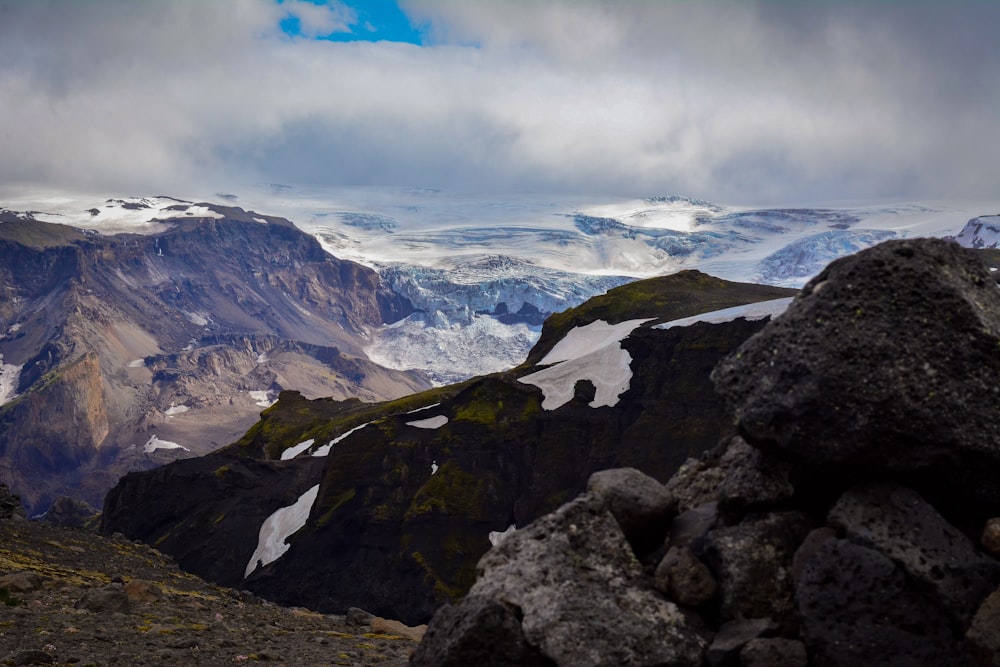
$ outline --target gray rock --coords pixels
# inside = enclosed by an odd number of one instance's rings
[[[517,607],[523,612],[522,629],[526,640],[557,665],[580,667],[607,665],[700,665],[708,643],[698,622],[646,586],[641,569],[615,518],[594,498],[585,494],[513,534],[484,555],[478,565],[478,579],[469,594],[489,597]]]
[[[349,607],[344,618],[348,624],[358,626],[368,626],[375,615],[357,607]]]
[[[963,627],[967,624],[983,599],[1000,584],[1000,562],[976,551],[971,541],[939,515],[933,507],[912,490],[894,484],[875,484],[856,487],[845,493],[830,511],[828,519],[830,524],[841,528],[852,542],[873,548],[902,567],[909,576],[922,583],[927,594],[951,614]]]
[[[741,650],[739,656],[740,667],[807,667],[809,663],[805,644],[797,640],[782,638],[759,638],[749,641]]]
[[[855,667],[859,665],[913,665],[958,666],[963,664],[958,643],[952,634],[948,616],[929,600],[913,589],[900,568],[879,552],[842,540],[828,540],[817,546],[805,564],[796,591],[803,636],[814,664],[835,667]]]
[[[119,587],[108,586],[104,588],[88,590],[75,604],[75,608],[98,613],[121,613],[126,614],[130,613],[130,607],[129,600],[125,592]]]
[[[699,459],[689,459],[667,483],[666,488],[677,500],[678,510],[683,512],[710,502],[717,502],[722,509],[741,511],[749,507],[776,503],[791,497],[795,492],[790,480],[791,464],[772,458],[765,458],[759,450],[749,445],[740,437],[733,437],[722,447],[707,453]]]
[[[445,605],[436,612],[423,639],[412,656],[410,663],[412,667],[507,667],[511,665],[537,666],[542,667],[545,663],[536,650],[526,643],[516,609],[490,598],[470,594],[457,605]]]
[[[745,644],[768,633],[774,633],[777,629],[776,624],[770,619],[760,619],[734,620],[723,624],[715,635],[707,653],[707,662],[712,667],[725,667],[738,665],[741,650]]]
[[[3,663],[16,666],[47,664],[55,664],[55,658],[45,651],[36,649],[29,649],[15,652],[10,654],[3,659]]]
[[[934,470],[929,482],[940,492],[1000,503],[1000,362],[1000,292],[985,266],[973,253],[945,240],[910,239],[887,242],[832,263],[807,285],[784,314],[773,320],[717,366],[712,375],[717,390],[731,404],[740,434],[753,445],[823,469],[827,475],[861,466],[870,471],[909,473]]]
[[[1000,518],[995,517],[989,519],[985,525],[980,540],[982,546],[986,552],[994,556],[1000,556]]]
[[[0,521],[7,520],[21,521],[25,520],[24,510],[19,496],[13,494],[5,484],[0,483]]]
[[[673,519],[668,540],[671,546],[685,546],[705,535],[716,526],[719,520],[718,502],[709,502],[683,512]]]
[[[44,516],[44,521],[58,525],[79,528],[83,527],[98,514],[98,511],[83,501],[63,496],[56,499]]]
[[[601,500],[618,522],[624,534],[639,556],[653,550],[662,543],[669,529],[676,504],[672,496],[660,482],[634,468],[619,468],[595,472],[589,479],[587,487],[590,494]]]
[[[717,590],[717,584],[710,570],[685,547],[671,547],[656,568],[654,579],[656,588],[665,594],[669,599],[686,606],[700,606],[713,598]]]
[[[771,618],[784,622],[795,610],[791,569],[793,556],[808,532],[808,523],[804,516],[795,512],[778,512],[761,515],[752,515],[739,524],[714,530],[708,533],[701,544],[692,548],[713,573],[719,586],[720,610],[723,619],[746,618]]]
[[[835,530],[827,526],[823,526],[809,532],[795,553],[793,558],[791,571],[793,582],[797,585],[801,577],[806,564],[811,558],[814,552],[825,542],[837,539],[837,534]]]

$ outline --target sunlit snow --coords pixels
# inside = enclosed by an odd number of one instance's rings
[[[607,345],[619,342],[630,334],[635,328],[653,318],[635,319],[612,325],[603,320],[597,320],[587,325],[575,327],[560,340],[538,364],[546,365],[578,358],[591,353]]]
[[[199,314],[186,311],[182,311],[185,316],[189,322],[198,326],[207,326],[209,320],[204,316]]]
[[[431,470],[431,474],[432,476],[438,472],[439,468],[439,467],[436,460],[431,462],[433,463],[430,465]]]
[[[408,422],[406,422],[406,425],[423,429],[436,429],[441,427],[448,423],[449,419],[443,415],[439,415],[430,418]]]
[[[291,505],[279,509],[265,519],[259,531],[258,545],[250,559],[245,570],[245,578],[260,566],[264,566],[280,558],[290,547],[286,540],[305,525],[311,508],[318,494],[319,488],[318,484],[309,489],[299,497],[297,501]]]
[[[137,368],[145,366],[145,359],[136,359],[128,362],[127,367],[132,368]]]
[[[281,454],[280,459],[283,460],[290,460],[306,450],[315,443],[315,439],[308,439],[284,450]]]
[[[176,443],[159,439],[154,433],[145,444],[143,448],[143,451],[148,454],[153,452],[158,449],[182,449],[186,451],[190,451],[189,449]]]
[[[508,528],[503,531],[491,531],[488,536],[488,538],[492,546],[495,546],[501,543],[505,539],[517,531],[515,524],[511,524]]]
[[[172,403],[170,408],[164,411],[164,414],[168,416],[172,416],[186,412],[190,410],[190,407],[185,405],[176,405]]]
[[[373,422],[368,422],[349,430],[333,439],[325,445],[322,446],[313,451],[312,456],[316,457],[327,456],[334,445],[342,441],[355,432],[360,430],[372,423]]]
[[[271,407],[276,401],[269,398],[272,391],[270,390],[262,390],[256,391],[252,390],[248,392],[250,396],[256,403],[257,407],[267,408]]]
[[[8,403],[16,398],[16,392],[22,367],[17,365],[3,363],[3,354],[0,354],[0,406]]]
[[[708,312],[656,325],[653,328],[666,329],[688,326],[697,322],[714,323],[728,322],[740,318],[751,320],[759,320],[768,317],[774,318],[783,313],[795,297],[784,298],[744,305]]]

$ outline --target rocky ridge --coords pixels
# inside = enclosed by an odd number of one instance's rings
[[[731,408],[738,434],[688,462],[664,485],[636,470],[609,470],[592,476],[586,493],[503,540],[480,560],[468,598],[437,611],[411,665],[689,665],[780,666],[884,664],[931,665],[1000,665],[1000,573],[997,498],[989,481],[1000,475],[1000,455],[990,430],[1000,417],[1000,402],[988,385],[973,398],[980,375],[963,387],[968,364],[984,363],[983,375],[995,378],[1000,346],[1000,294],[986,267],[972,254],[942,240],[892,241],[833,263],[812,281],[786,311],[719,364],[712,377]],[[940,420],[928,434],[925,411],[934,407]],[[864,350],[851,343],[869,341]]]
[[[404,665],[423,631],[355,609],[344,615],[323,615],[300,608],[280,607],[249,594],[209,584],[180,570],[174,562],[155,549],[115,536],[106,539],[93,532],[56,526],[48,522],[28,522],[21,513],[19,501],[0,484],[0,665],[203,665],[265,662],[276,665]]]

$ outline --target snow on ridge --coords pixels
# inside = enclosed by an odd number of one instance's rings
[[[258,407],[267,408],[271,407],[277,400],[271,400],[269,397],[272,392],[271,390],[251,390],[247,392]]]
[[[617,405],[621,394],[629,388],[632,375],[631,366],[632,356],[621,346],[621,342],[636,328],[653,318],[645,318],[609,325],[604,319],[579,327],[575,327],[560,340],[539,364],[551,363],[555,365],[520,378],[519,382],[539,387],[544,393],[542,409],[555,410],[573,399],[576,383],[581,380],[588,380],[595,386],[595,397],[588,405],[593,408]]]
[[[371,424],[373,422],[367,422],[351,429],[336,437],[326,444],[316,449],[312,454],[313,457],[327,456],[334,445],[342,441],[355,432]]]
[[[516,531],[516,524],[510,524],[507,529],[500,531],[492,531],[488,534],[488,538],[492,546],[496,546]]]
[[[292,546],[285,540],[306,525],[312,506],[318,496],[319,484],[307,489],[292,505],[280,508],[265,519],[260,528],[257,546],[246,567],[244,578],[248,577],[259,567],[263,567],[281,557]]]
[[[970,219],[956,237],[949,237],[964,247],[975,248],[1000,248],[1000,215],[988,215]]]
[[[182,449],[185,451],[190,451],[189,449],[176,443],[159,439],[154,433],[145,444],[143,448],[144,453],[150,454],[151,453],[158,449]]]
[[[141,359],[137,359],[129,361],[127,365],[128,368],[139,368],[145,366],[145,360],[140,358]]]
[[[447,424],[449,421],[448,417],[443,415],[438,415],[436,416],[425,419],[408,422],[405,422],[407,426],[424,429],[437,429]]]
[[[547,365],[559,362],[572,360],[591,353],[607,345],[618,343],[626,337],[636,328],[642,324],[656,318],[646,318],[626,321],[612,326],[603,320],[597,320],[586,325],[575,327],[560,340],[537,365]]]
[[[175,405],[172,401],[170,408],[164,411],[164,414],[168,416],[172,416],[186,412],[190,410],[190,407],[185,405]]]
[[[281,453],[280,460],[289,460],[294,458],[314,444],[315,439],[308,439],[288,448]]]
[[[716,324],[732,321],[739,318],[750,320],[759,320],[769,317],[773,318],[783,313],[795,297],[782,298],[727,308],[678,319],[657,325],[652,328],[667,329],[688,326],[700,322]]]
[[[17,365],[3,363],[3,354],[0,352],[0,406],[10,402],[17,397],[16,391],[22,367]]]

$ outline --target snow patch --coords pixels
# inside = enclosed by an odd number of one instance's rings
[[[190,451],[189,449],[176,443],[159,439],[154,433],[145,444],[143,448],[143,451],[148,454],[152,453],[158,449],[182,449],[185,451]]]
[[[0,406],[10,402],[16,398],[16,392],[22,367],[17,365],[3,363],[3,354],[0,354]]]
[[[199,314],[186,311],[182,311],[185,316],[189,322],[198,326],[207,326],[209,321],[206,317]]]
[[[575,327],[562,338],[538,364],[545,365],[576,359],[591,353],[605,346],[618,343],[626,337],[636,328],[642,324],[656,318],[647,318],[626,321],[612,326],[603,320],[598,320],[586,325]]]
[[[327,456],[334,445],[342,441],[355,432],[358,431],[372,423],[373,422],[367,422],[367,423],[357,426],[338,436],[322,447],[316,449],[312,454],[313,457]]]
[[[596,388],[595,397],[588,405],[593,408],[616,405],[621,394],[629,388],[632,375],[630,364],[632,359],[630,354],[616,343],[604,347],[594,352],[569,361],[562,362],[529,375],[519,378],[519,382],[539,387],[545,396],[541,407],[546,410],[555,410],[573,399],[576,382],[588,379]]]
[[[439,467],[435,459],[435,461],[433,461],[430,467],[431,467],[431,475],[433,476],[439,469]]]
[[[19,331],[21,327],[21,323],[15,323],[10,326],[8,330],[8,334],[13,334]]]
[[[134,359],[136,360],[129,361],[127,365],[128,368],[137,368],[144,367],[145,363],[144,359]]]
[[[406,422],[406,425],[423,429],[437,429],[447,424],[449,420],[447,416],[441,415],[424,419],[410,422]]]
[[[186,412],[190,410],[189,406],[183,405],[176,405],[172,403],[170,408],[164,411],[164,414],[168,416],[172,416]]]
[[[308,439],[284,450],[281,455],[280,460],[289,460],[295,457],[307,449],[314,444],[315,439]]]
[[[657,329],[667,329],[687,326],[700,322],[716,324],[732,321],[739,318],[750,320],[759,320],[769,317],[773,318],[783,313],[795,297],[783,298],[728,308],[679,319],[653,326]]]
[[[270,360],[266,353],[262,352],[257,356],[256,361],[257,364],[261,364],[269,362]]]
[[[440,402],[438,402],[406,412],[405,414],[412,414],[430,409],[436,407],[440,406]]]
[[[319,483],[301,495],[295,503],[277,510],[265,519],[259,531],[258,544],[245,569],[245,579],[259,567],[263,567],[281,557],[290,547],[286,540],[305,525],[312,506],[318,494]]]
[[[491,531],[488,536],[488,538],[492,546],[495,546],[499,544],[504,540],[515,532],[516,532],[516,528],[515,524],[511,524],[508,528],[503,531]]]
[[[252,390],[248,392],[252,400],[255,400],[257,407],[267,408],[271,407],[276,401],[269,398],[272,391],[270,390],[264,390],[256,391]]]

